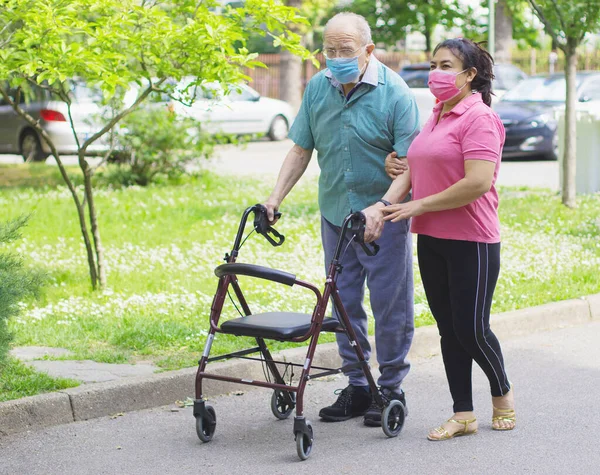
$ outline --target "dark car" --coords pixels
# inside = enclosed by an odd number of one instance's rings
[[[506,139],[503,151],[503,158],[514,158],[537,157],[546,159],[557,160],[558,142],[556,112],[564,108],[566,97],[566,84],[564,72],[551,75],[541,75],[529,77],[507,92],[494,107],[501,119],[506,129]],[[600,109],[600,72],[576,72],[577,101],[582,102],[597,101]]]

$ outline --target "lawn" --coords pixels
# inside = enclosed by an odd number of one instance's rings
[[[266,199],[274,180],[258,181],[242,178],[229,178],[206,174],[178,186],[165,185],[147,188],[99,189],[96,194],[102,235],[108,267],[108,286],[104,291],[91,292],[84,250],[70,195],[60,182],[53,166],[26,166],[1,168],[0,221],[30,213],[31,219],[22,239],[12,246],[29,264],[48,272],[48,283],[40,300],[24,302],[22,315],[11,323],[16,345],[39,345],[67,348],[75,354],[70,358],[110,362],[153,361],[166,370],[195,365],[204,345],[211,302],[217,282],[213,272],[231,246],[243,208]],[[501,189],[502,267],[492,312],[496,313],[600,292],[600,195],[581,197],[575,211],[562,206],[557,195],[546,190]],[[240,254],[239,261],[257,263],[293,272],[303,279],[320,284],[324,276],[316,195],[316,180],[305,180],[293,191],[282,207],[283,217],[276,228],[287,237],[284,246],[274,249],[261,236],[250,236]],[[314,297],[304,290],[245,278],[240,280],[253,312],[272,310],[312,312]],[[432,324],[415,261],[415,309],[417,325]],[[241,347],[240,339],[218,334],[213,347],[213,355]],[[227,301],[226,317],[237,316],[235,308]],[[32,186],[26,168],[35,179]],[[329,334],[322,341],[334,341]]]

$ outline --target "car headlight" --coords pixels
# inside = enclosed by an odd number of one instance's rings
[[[540,114],[529,119],[527,124],[531,126],[531,127],[536,128],[541,127],[549,123],[551,119],[550,118],[547,114]]]

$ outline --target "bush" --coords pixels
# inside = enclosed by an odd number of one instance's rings
[[[0,252],[0,373],[6,364],[6,360],[12,336],[8,329],[8,319],[14,317],[20,313],[19,302],[25,297],[36,294],[40,287],[42,278],[41,274],[26,268],[19,257],[13,253],[7,252]],[[0,244],[5,244],[20,237],[19,229],[26,224],[27,218],[21,218],[4,224],[0,223]]]
[[[194,160],[212,155],[215,139],[201,132],[199,123],[192,119],[178,116],[165,107],[158,106],[137,111],[124,119],[115,135],[115,139],[119,152],[112,166],[106,167],[99,175],[99,181],[124,186],[138,185],[145,186],[158,181],[177,179],[190,171],[190,166]]]

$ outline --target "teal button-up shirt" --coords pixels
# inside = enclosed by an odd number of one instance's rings
[[[319,181],[319,207],[324,218],[335,225],[340,226],[345,216],[351,212],[361,210],[373,204],[385,194],[392,182],[385,172],[385,157],[394,150],[400,156],[405,156],[412,141],[419,131],[419,114],[413,94],[399,75],[381,63],[373,56],[361,81],[346,98],[339,83],[333,78],[328,70],[322,71],[313,77],[307,85],[300,110],[289,132],[290,139],[304,149],[316,149],[321,171]]]

